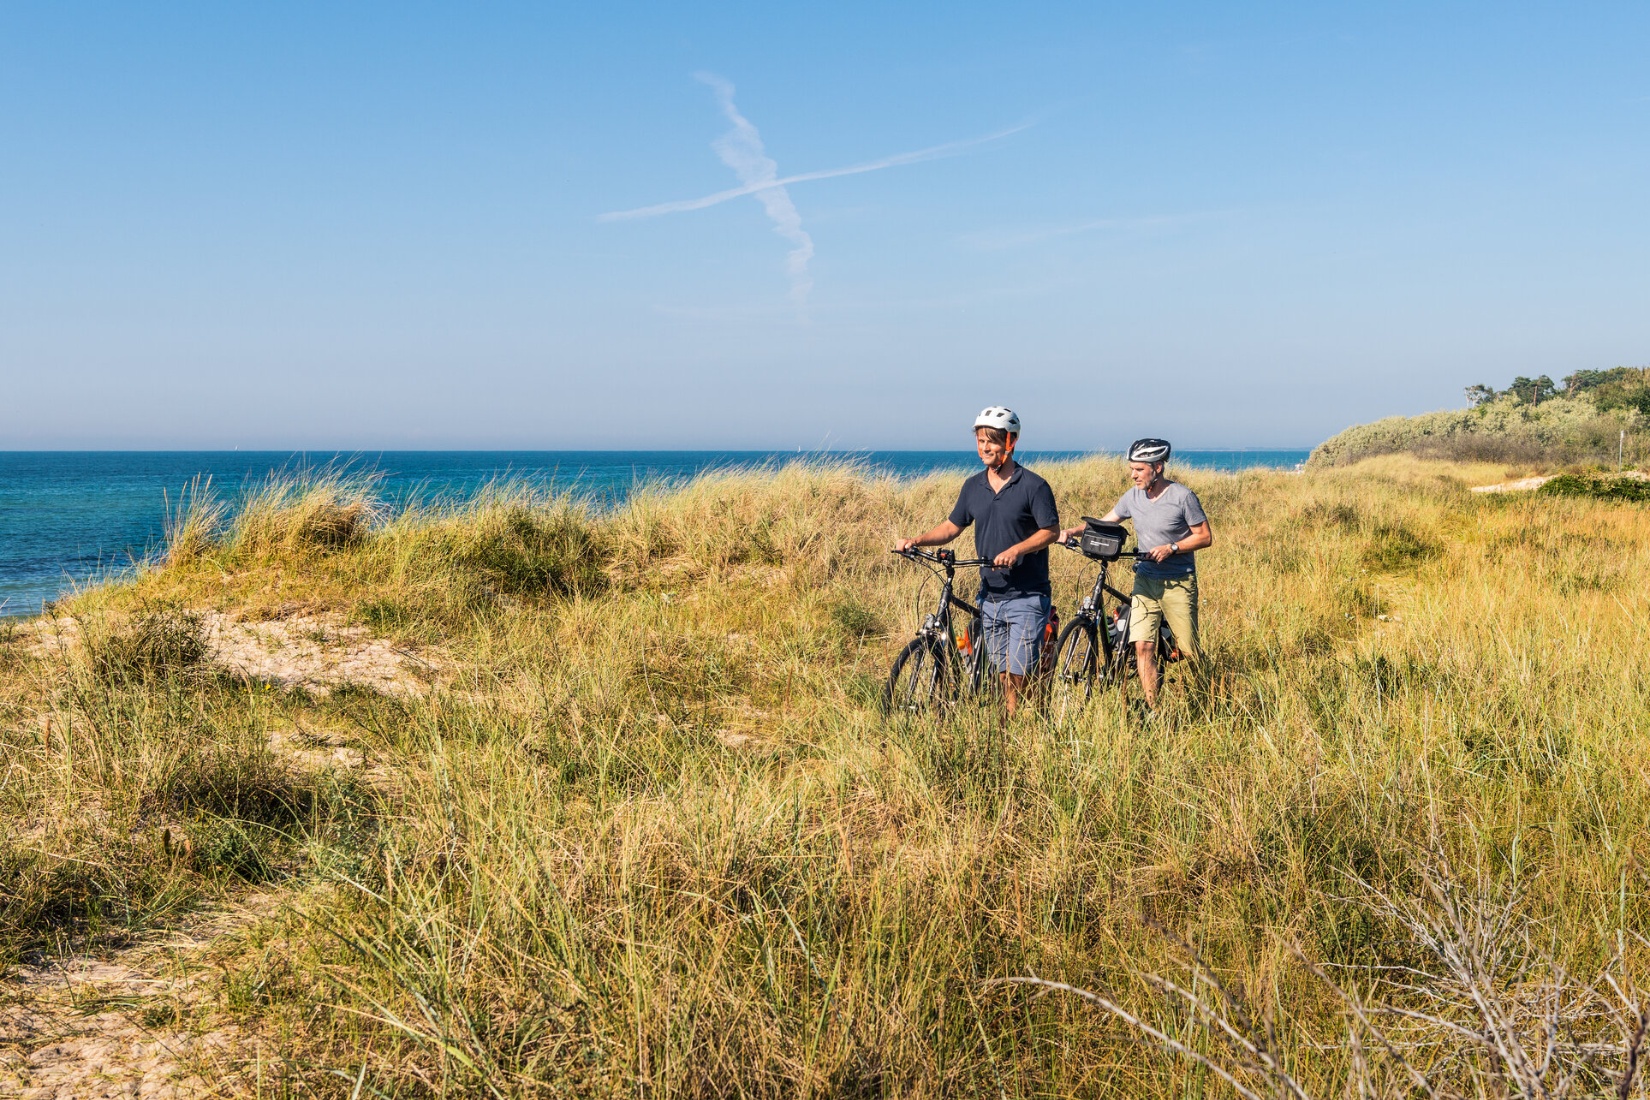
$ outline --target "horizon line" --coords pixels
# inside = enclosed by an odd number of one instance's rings
[[[968,447],[760,447],[756,446],[723,448],[679,446],[675,447],[566,447],[562,448],[486,446],[420,447],[393,446],[193,447],[138,446],[134,447],[0,447],[0,454],[217,454],[396,453],[419,454],[459,453],[488,454],[532,453],[555,454],[578,453],[651,453],[850,454],[873,453],[898,454],[946,453],[973,454]],[[1271,445],[1181,447],[1177,454],[1310,451],[1318,445]],[[1048,454],[1121,455],[1124,448],[1113,449],[1077,447],[1047,446],[1025,448],[1026,454]]]

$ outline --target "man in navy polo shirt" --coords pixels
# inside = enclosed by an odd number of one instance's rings
[[[1059,517],[1051,488],[1043,478],[1013,461],[1020,428],[1019,417],[1006,407],[991,407],[983,410],[975,420],[976,449],[986,469],[966,480],[949,518],[920,537],[899,540],[896,551],[949,543],[971,524],[975,526],[976,555],[995,563],[983,569],[979,601],[982,612],[984,640],[993,664],[1000,670],[1008,713],[1017,711],[1020,688],[1035,664],[1052,605],[1047,548],[1059,537]]]

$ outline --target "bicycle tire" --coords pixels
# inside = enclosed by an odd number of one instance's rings
[[[933,712],[941,709],[950,700],[953,671],[950,656],[940,642],[920,636],[906,645],[893,662],[882,696],[882,707],[884,714]]]
[[[1126,633],[1111,649],[1103,676],[1107,687],[1115,688],[1121,698],[1126,700],[1128,692],[1127,684],[1131,670],[1135,668],[1135,655],[1133,644],[1129,642]]]
[[[1164,629],[1160,626],[1156,648],[1157,659],[1155,663],[1157,681],[1154,694],[1160,699],[1166,679],[1167,655],[1171,649],[1169,638]]]
[[[1080,709],[1092,696],[1100,665],[1101,656],[1096,624],[1080,617],[1069,623],[1060,633],[1055,644],[1055,653],[1051,674],[1050,690],[1054,693],[1056,704],[1062,708],[1074,705]]]
[[[1113,658],[1111,678],[1115,683],[1121,696],[1126,698],[1128,694],[1127,682],[1131,674],[1140,681],[1143,696],[1145,685],[1134,643],[1125,641],[1118,645]],[[1160,632],[1156,651],[1157,659],[1155,663],[1156,682],[1153,696],[1160,699],[1165,679],[1165,661],[1162,655],[1166,652]]]

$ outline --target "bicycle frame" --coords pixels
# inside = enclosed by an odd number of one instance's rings
[[[1113,658],[1113,644],[1104,613],[1104,598],[1108,593],[1122,605],[1129,605],[1133,597],[1109,585],[1108,576],[1111,561],[1101,560],[1099,570],[1089,594],[1080,605],[1074,617],[1073,622],[1084,621],[1096,627],[1101,641],[1105,662],[1108,666]],[[1137,550],[1119,553],[1119,558],[1137,558],[1141,555]],[[1076,552],[1081,552],[1070,542],[1061,544]]]
[[[957,682],[966,685],[970,693],[978,690],[983,669],[988,663],[980,633],[982,614],[978,607],[954,594],[955,573],[958,568],[972,568],[992,565],[986,558],[958,559],[953,551],[942,549],[932,552],[914,548],[899,554],[910,560],[938,565],[939,570],[929,569],[937,576],[943,575],[941,592],[935,610],[927,615],[915,636],[939,642],[951,660],[959,665],[962,675]],[[964,612],[970,630],[966,635],[967,648],[959,645],[953,621],[953,609]]]
[[[1120,678],[1135,666],[1136,654],[1126,635],[1115,644],[1105,611],[1105,596],[1109,595],[1117,601],[1117,608],[1128,608],[1132,603],[1132,596],[1111,586],[1108,580],[1110,560],[1099,560],[1100,569],[1088,596],[1079,607],[1072,624],[1082,624],[1097,634],[1103,659],[1097,671],[1109,677]],[[1173,637],[1166,621],[1159,624],[1157,647],[1160,662],[1168,660],[1173,647]],[[1138,549],[1119,553],[1117,557],[1139,560],[1150,555]],[[1060,544],[1076,552],[1081,552],[1074,540]]]

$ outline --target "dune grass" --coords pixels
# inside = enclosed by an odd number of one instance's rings
[[[1103,696],[1080,714],[1008,721],[989,704],[931,720],[886,722],[873,703],[881,676],[933,593],[885,547],[945,514],[955,477],[899,482],[840,465],[711,475],[604,513],[503,485],[472,503],[384,515],[349,481],[287,485],[163,566],[68,604],[84,642],[47,651],[1,638],[0,951],[11,960],[137,931],[202,898],[249,882],[321,884],[245,945],[225,975],[226,1005],[266,1041],[260,1088],[273,1094],[448,1096],[1227,1096],[1232,1085],[1079,996],[1003,980],[1033,976],[1094,994],[1271,1095],[1418,1094],[1347,1002],[1425,1010],[1443,1022],[1382,1025],[1395,1048],[1444,1095],[1522,1095],[1505,1058],[1443,1026],[1483,1027],[1427,944],[1428,919],[1507,913],[1482,935],[1497,1009],[1532,1036],[1561,989],[1571,1063],[1594,1051],[1575,1088],[1611,1088],[1621,1073],[1620,1012],[1585,991],[1606,970],[1629,997],[1644,969],[1650,790],[1645,649],[1650,522],[1642,505],[1594,499],[1466,492],[1505,471],[1390,457],[1305,473],[1188,474],[1215,523],[1216,545],[1200,557],[1208,678],[1174,672],[1154,722]],[[256,615],[326,612],[443,653],[456,673],[424,697],[282,692],[217,676],[180,639],[207,608]],[[270,749],[270,732],[326,729],[394,771],[394,782],[298,766]],[[1103,513],[1125,485],[1119,464],[1093,461],[1045,467],[1066,516]],[[1251,1070],[1205,1009],[1212,1002],[1262,1040],[1283,1078]],[[1079,557],[1055,551],[1056,598],[1068,609],[1091,575]],[[1172,973],[1200,998],[1187,1001],[1153,981]]]

